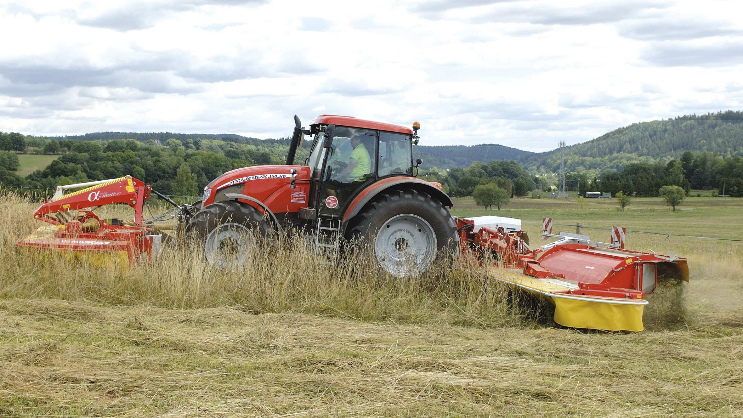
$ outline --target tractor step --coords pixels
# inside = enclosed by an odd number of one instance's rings
[[[340,234],[342,221],[338,218],[318,218],[314,239],[315,249],[316,253],[324,255],[333,260],[338,256],[340,245]]]

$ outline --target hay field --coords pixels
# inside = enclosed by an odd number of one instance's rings
[[[22,177],[25,177],[37,170],[42,170],[48,166],[53,161],[59,157],[59,155],[48,155],[26,154],[18,154],[20,167],[16,174]]]
[[[10,195],[0,201],[0,334],[0,415],[248,416],[531,415],[659,416],[674,415],[734,416],[743,414],[743,253],[740,242],[678,237],[705,230],[704,236],[741,237],[743,202],[728,199],[725,206],[689,199],[680,212],[672,213],[656,202],[636,200],[623,214],[605,202],[514,201],[506,210],[487,214],[522,218],[535,243],[542,216],[552,216],[557,224],[577,224],[598,228],[615,225],[674,236],[630,234],[629,247],[689,257],[692,281],[673,300],[682,300],[684,316],[672,323],[653,322],[643,334],[589,332],[556,327],[543,312],[530,313],[505,302],[509,292],[471,266],[443,280],[436,274],[416,280],[389,280],[380,275],[364,259],[336,266],[318,264],[304,242],[287,240],[268,248],[259,248],[253,263],[241,272],[214,272],[186,248],[166,252],[161,260],[128,270],[91,266],[15,250],[14,243],[37,226],[30,218],[35,204]],[[485,213],[466,201],[458,201],[454,213],[467,216]]]

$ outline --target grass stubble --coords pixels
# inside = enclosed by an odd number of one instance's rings
[[[743,408],[742,258],[736,251],[711,251],[707,242],[689,254],[692,282],[658,290],[646,314],[646,333],[607,333],[558,328],[548,320],[549,313],[526,311],[529,300],[509,302],[509,291],[471,264],[447,275],[439,273],[416,279],[396,279],[383,275],[365,256],[330,264],[320,263],[304,240],[285,238],[274,244],[255,248],[256,254],[240,272],[211,270],[188,246],[166,250],[157,261],[122,270],[111,266],[97,267],[58,257],[15,250],[15,241],[39,225],[30,219],[35,205],[9,194],[0,201],[0,266],[0,415],[165,415],[188,416],[249,415],[565,415],[740,415]]]

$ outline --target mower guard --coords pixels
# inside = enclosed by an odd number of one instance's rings
[[[482,218],[458,219],[461,248],[481,259],[484,254],[492,254],[499,263],[489,269],[491,277],[526,291],[553,305],[555,309],[554,318],[556,323],[568,327],[616,331],[643,331],[643,311],[648,302],[645,297],[653,292],[659,283],[667,280],[688,281],[688,268],[686,259],[675,257],[631,251],[607,244],[590,241],[587,237],[574,238],[559,236],[560,240],[532,250],[526,245],[524,232],[513,229],[513,225],[521,223],[516,219],[503,218],[490,223]]]

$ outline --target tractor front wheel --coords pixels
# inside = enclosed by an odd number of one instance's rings
[[[402,277],[419,275],[429,269],[436,260],[448,259],[457,253],[456,224],[447,209],[437,200],[425,193],[413,190],[384,193],[378,198],[363,212],[351,232],[352,239],[358,239],[370,245],[380,267],[393,276]]]
[[[260,212],[251,206],[234,201],[226,201],[212,204],[204,208],[197,213],[186,228],[186,235],[197,240],[199,246],[203,246],[205,256],[208,263],[213,266],[221,268],[232,269],[244,266],[254,254],[259,245],[269,236],[272,230],[270,224]]]

